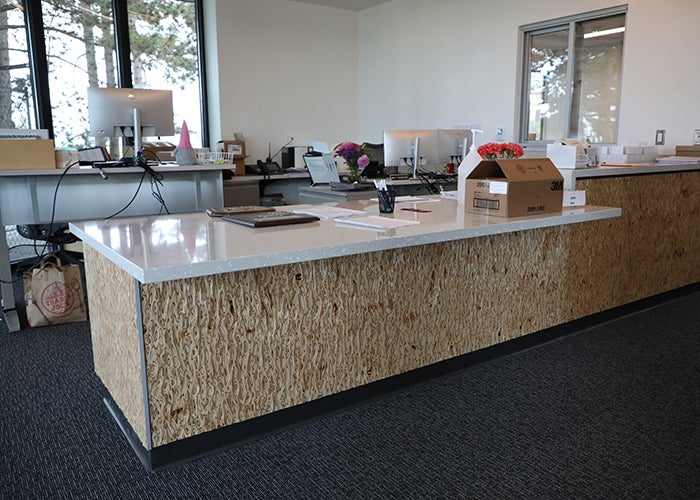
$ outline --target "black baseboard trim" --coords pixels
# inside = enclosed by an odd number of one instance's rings
[[[336,413],[404,389],[420,384],[507,356],[513,355],[583,331],[592,327],[639,312],[696,292],[700,291],[700,281],[693,284],[576,320],[427,366],[325,397],[228,426],[148,450],[143,445],[115,403],[108,397],[104,398],[104,402],[144,466],[151,471],[156,471],[229,449],[244,443],[326,416]]]

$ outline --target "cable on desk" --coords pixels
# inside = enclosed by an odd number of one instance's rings
[[[152,196],[160,203],[161,207],[158,214],[163,214],[163,210],[168,214],[170,214],[164,199],[160,191],[160,186],[163,185],[162,181],[164,176],[154,171],[150,166],[156,166],[156,164],[148,162],[143,154],[138,154],[137,159],[138,165],[144,170],[136,190],[134,194],[127,204],[121,209],[115,213],[105,218],[105,220],[109,220],[119,215],[130,207],[138,195],[145,179],[148,174],[151,187]]]
[[[40,253],[37,249],[38,247],[36,238],[33,243],[34,250],[36,255],[36,259],[28,271],[29,272],[38,267],[43,257],[45,257],[47,248],[50,243],[52,243],[50,236],[52,234],[55,221],[57,195],[60,184],[67,173],[72,167],[79,165],[79,160],[68,165],[60,175],[54,190],[52,205],[51,217],[48,230],[49,238],[46,239]],[[12,284],[24,278],[21,276],[16,279],[10,281],[0,280],[1,283]]]
[[[440,194],[440,189],[436,187],[435,183],[428,178],[424,172],[417,171],[417,178],[420,180],[422,185],[427,189],[429,193],[434,194]]]

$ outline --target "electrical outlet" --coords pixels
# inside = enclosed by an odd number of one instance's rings
[[[664,145],[665,143],[665,138],[666,130],[664,129],[658,129],[656,130],[655,141],[655,145]]]
[[[496,132],[497,137],[502,138],[504,134],[504,128],[498,128],[497,127]]]

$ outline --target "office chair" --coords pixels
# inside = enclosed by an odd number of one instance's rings
[[[382,165],[384,164],[384,145],[380,144],[364,143],[363,152],[369,157],[370,161],[375,161]]]
[[[63,246],[80,240],[76,236],[69,232],[67,223],[54,223],[53,225],[49,224],[29,224],[16,226],[17,232],[23,237],[38,242],[47,242],[46,253],[53,253],[57,255],[63,263],[80,264],[81,253],[64,250]]]

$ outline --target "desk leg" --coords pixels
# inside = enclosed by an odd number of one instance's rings
[[[9,251],[6,234],[5,227],[0,216],[0,274],[2,297],[2,312],[7,323],[10,332],[16,332],[20,330],[19,321],[16,309],[12,279]]]

